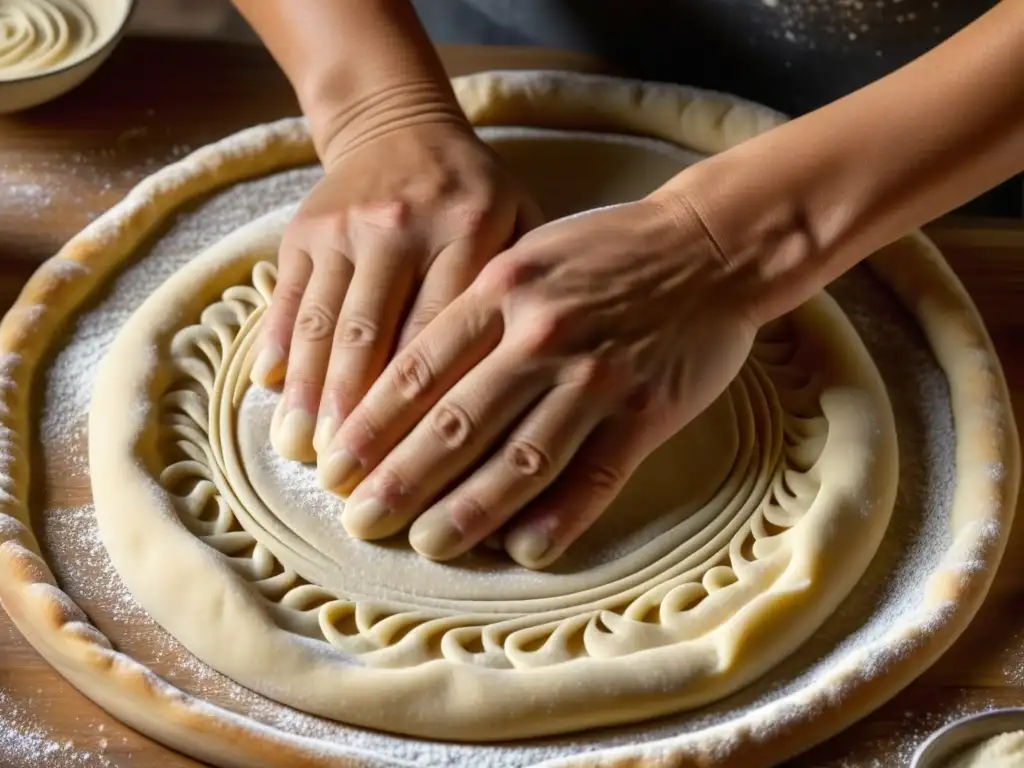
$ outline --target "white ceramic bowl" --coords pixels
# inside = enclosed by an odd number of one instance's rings
[[[136,0],[21,0],[28,5],[48,6],[58,12],[70,2],[83,8],[92,18],[96,34],[88,44],[75,51],[67,58],[57,61],[50,67],[26,73],[8,73],[0,66],[0,114],[12,113],[42,104],[68,92],[86,80],[108,57],[122,37]]]

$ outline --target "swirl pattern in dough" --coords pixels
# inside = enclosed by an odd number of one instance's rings
[[[249,385],[252,347],[274,284],[276,251],[293,206],[239,229],[166,281],[126,324],[108,355],[94,396],[92,421],[129,403],[138,405],[91,437],[94,493],[104,543],[143,605],[201,659],[249,687],[301,709],[359,725],[442,738],[505,739],[633,721],[712,702],[748,683],[790,653],[822,623],[854,585],[877,548],[892,509],[897,475],[895,426],[883,383],[862,342],[835,302],[823,294],[762,332],[742,373],[712,407],[647,460],[596,529],[571,549],[565,562],[545,573],[526,571],[498,554],[480,551],[449,565],[423,560],[402,539],[376,544],[347,538],[338,519],[342,501],[316,488],[313,469],[282,462],[267,446],[275,395]],[[195,573],[175,591],[157,583],[161,566],[152,559],[140,570],[130,552],[152,514],[174,517],[181,530],[149,552],[180,574]],[[216,587],[222,577],[242,599],[229,613]],[[179,593],[190,609],[187,619],[177,611]]]
[[[741,591],[760,592],[787,566],[792,554],[780,538],[812,505],[820,487],[818,465],[829,425],[815,399],[820,394],[791,328],[777,327],[762,335],[749,362],[732,388],[690,432],[685,431],[644,469],[605,519],[614,525],[642,495],[658,510],[650,521],[657,533],[631,549],[599,529],[581,544],[592,563],[573,563],[544,589],[534,574],[514,576],[507,564],[490,563],[482,579],[491,580],[496,569],[505,571],[508,582],[497,600],[470,599],[487,591],[480,582],[471,589],[429,576],[448,567],[423,564],[423,574],[390,580],[388,567],[364,562],[353,568],[359,550],[378,561],[390,551],[349,539],[331,552],[331,536],[302,535],[318,528],[289,525],[312,512],[291,506],[283,496],[261,497],[258,487],[267,485],[266,469],[259,466],[260,447],[267,445],[269,406],[261,418],[245,407],[253,343],[274,284],[275,267],[262,261],[253,270],[252,285],[234,286],[203,312],[200,322],[176,334],[170,348],[181,383],[163,397],[165,430],[184,454],[161,473],[161,483],[175,494],[185,524],[208,545],[217,550],[281,612],[294,614],[284,623],[374,665],[403,666],[438,659],[497,667],[536,668],[584,656],[613,657],[704,635],[726,623]],[[709,455],[719,461],[680,467],[679,458]],[[619,552],[608,563],[598,564],[612,541]],[[318,503],[341,510],[325,492]],[[353,575],[375,571],[372,585]],[[665,509],[665,500],[683,501],[677,508]],[[399,553],[402,560],[416,560],[412,553]],[[509,593],[528,592],[516,601]]]
[[[96,23],[88,9],[78,0],[5,0],[0,6],[0,80],[43,73],[75,58],[95,43],[98,35]]]

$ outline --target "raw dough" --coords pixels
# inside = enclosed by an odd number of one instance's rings
[[[0,7],[0,81],[44,73],[81,57],[82,53],[91,49],[99,37],[97,22],[88,3],[77,0],[4,0]]]
[[[424,561],[399,540],[383,546],[349,539],[336,519],[340,501],[315,491],[313,474],[275,466],[267,435],[275,398],[248,386],[252,344],[273,285],[276,252],[291,206],[241,228],[169,279],[124,326],[101,369],[91,414],[90,456],[100,532],[116,567],[145,608],[200,658],[245,685],[298,708],[361,725],[433,737],[484,740],[524,737],[631,721],[712,702],[745,684],[785,657],[820,625],[861,576],[885,529],[896,493],[896,440],[892,414],[880,376],[852,327],[832,299],[822,295],[763,332],[743,373],[716,405],[648,460],[606,519],[553,572],[531,573],[487,552],[448,565]],[[614,167],[621,182],[601,205],[640,195],[693,159],[659,142],[521,130],[489,135],[495,149],[517,159],[522,178],[580,176],[590,190],[595,168]],[[554,199],[549,189],[540,196],[549,209],[578,200]]]
[[[1007,542],[1019,487],[1020,449],[1008,391],[997,356],[977,309],[936,246],[916,231],[871,256],[863,268],[873,289],[888,290],[920,333],[944,379],[956,436],[939,431],[920,410],[922,423],[909,432],[907,456],[918,456],[947,439],[956,464],[932,502],[912,490],[900,502],[911,506],[888,544],[898,546],[919,521],[927,520],[927,544],[917,538],[907,553],[915,562],[893,568],[894,583],[877,595],[857,589],[854,614],[837,610],[821,644],[817,635],[769,679],[706,712],[600,735],[489,747],[443,746],[350,728],[324,729],[315,721],[300,725],[286,708],[238,713],[239,697],[222,698],[191,672],[174,684],[129,654],[148,645],[141,638],[119,649],[91,622],[56,577],[39,545],[41,504],[29,507],[29,488],[47,468],[38,461],[31,415],[41,381],[75,317],[83,322],[57,360],[97,348],[89,302],[100,290],[133,286],[142,266],[148,286],[156,274],[168,274],[154,258],[168,243],[153,244],[170,224],[179,236],[194,237],[185,209],[230,183],[245,186],[202,206],[207,215],[225,200],[242,200],[258,189],[259,212],[274,193],[281,203],[293,200],[290,181],[316,172],[294,170],[317,160],[304,120],[289,119],[251,128],[199,149],[142,181],[120,203],[86,227],[34,274],[0,325],[0,425],[3,433],[0,471],[0,602],[28,641],[73,685],[118,719],[150,737],[213,765],[276,768],[421,764],[425,760],[471,764],[528,764],[540,767],[714,765],[723,768],[768,768],[827,738],[885,702],[929,667],[965,629],[983,601]],[[703,152],[719,151],[782,121],[781,116],[733,97],[681,87],[562,72],[487,72],[455,81],[462,106],[476,125],[550,125],[654,136]],[[210,590],[181,594],[181,611],[217,616],[245,612],[251,588],[215,555],[205,560]],[[181,577],[195,557],[178,564],[158,540],[181,529],[172,512],[167,518],[136,527],[140,561],[150,553],[169,580]],[[936,382],[928,375],[900,393],[900,399],[921,391],[924,403],[945,403],[945,393],[923,393]],[[235,648],[247,655],[250,636],[220,632],[226,654]],[[135,594],[156,594],[159,582],[138,573],[129,583]],[[852,626],[867,605],[866,624],[837,645],[836,630]],[[886,573],[896,553],[888,551],[874,561]],[[221,612],[206,604],[211,595],[221,601]],[[183,657],[191,671],[205,669]]]
[[[998,735],[966,749],[947,763],[945,768],[1024,768],[1024,731],[1017,731]]]

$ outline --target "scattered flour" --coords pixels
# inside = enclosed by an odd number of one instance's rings
[[[970,705],[958,704],[935,709],[908,711],[904,712],[902,726],[896,733],[881,741],[871,744],[871,750],[888,756],[884,758],[868,757],[861,759],[846,757],[835,763],[829,763],[815,768],[889,768],[909,765],[914,753],[923,742],[936,731],[955,721],[971,715],[984,713],[998,708],[996,702],[976,703]]]
[[[63,589],[88,613],[91,605],[102,604],[105,613],[114,621],[127,622],[146,619],[146,614],[133,599],[111,563],[108,555],[100,540],[93,505],[68,508],[50,508],[42,521],[42,540],[46,550],[45,555]]]
[[[0,164],[0,212],[22,219],[39,220],[52,214],[55,210],[83,212],[87,219],[95,218],[101,211],[87,209],[97,201],[96,193],[114,193],[116,187],[132,183],[144,172],[144,168],[126,168],[118,172],[97,169],[95,158],[114,154],[101,150],[90,154],[78,152],[51,153],[52,157],[33,157],[29,173],[23,165]]]
[[[16,209],[28,209],[33,212],[49,206],[53,198],[53,189],[48,185],[33,183],[12,183],[4,186],[4,203],[6,207]]]
[[[3,768],[116,768],[114,764],[101,753],[105,750],[104,742],[100,742],[100,752],[79,749],[69,740],[57,740],[48,731],[45,726],[28,712],[33,708],[33,701],[23,699],[16,701],[12,695],[0,687],[0,758]]]
[[[942,34],[941,12],[944,0],[925,2],[918,0],[762,0],[763,7],[773,10],[779,26],[772,36],[811,49],[816,48],[822,34],[834,40],[852,43],[862,38],[879,39],[894,27],[910,27],[923,28],[935,35]]]
[[[1024,689],[1024,628],[1019,628],[1007,644],[1007,650],[1005,654],[1002,672],[1006,683]],[[1012,618],[1019,620],[1019,615]]]
[[[313,466],[282,459],[268,440],[261,448],[257,456],[259,468],[265,472],[270,483],[281,490],[281,496],[289,503],[326,523],[339,525],[344,502],[321,489],[316,479],[316,470]],[[261,418],[266,422],[278,402],[279,395],[265,388],[252,388],[246,395],[239,413],[244,418]]]

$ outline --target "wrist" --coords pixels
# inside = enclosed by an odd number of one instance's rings
[[[342,155],[358,146],[395,130],[423,125],[448,125],[455,129],[471,133],[472,129],[451,92],[446,79],[442,85],[432,78],[426,77],[419,79],[407,79],[400,82],[378,82],[368,87],[339,88],[336,81],[331,87],[305,92],[316,94],[300,96],[321,161],[328,168],[337,162]]]
[[[866,256],[1019,171],[1024,153],[1024,89],[1014,77],[1024,63],[1020,4],[1001,3],[957,35],[901,69],[837,101],[765,133],[688,169],[667,184],[663,193],[682,195],[696,207],[734,273],[743,274],[752,314],[763,322],[795,308]],[[978,83],[1008,83],[1006,88],[978,88]],[[951,119],[948,104],[966,105]]]
[[[329,155],[328,147],[347,145],[364,134],[371,134],[393,123],[408,121],[464,121],[443,65],[422,25],[410,0],[345,0],[337,3],[320,0],[235,0],[253,27],[257,30],[286,74],[309,121],[314,143],[322,158]]]
[[[724,153],[690,167],[654,193],[652,198],[661,200],[702,229],[717,257],[723,272],[721,282],[729,301],[757,328],[794,309],[823,287],[819,282],[820,268],[824,258],[810,224],[810,218],[800,196],[786,193],[780,185],[773,183],[763,164],[751,163],[750,159]]]

